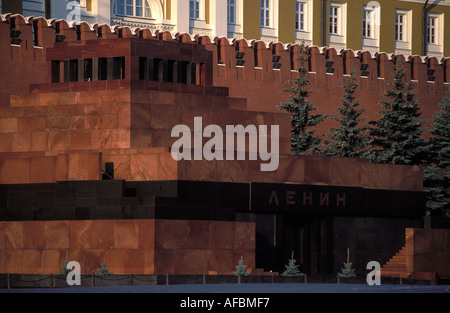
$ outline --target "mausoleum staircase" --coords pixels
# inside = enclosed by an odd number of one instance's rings
[[[390,277],[397,277],[408,278],[408,273],[406,273],[406,246],[404,246],[383,266],[382,265],[381,272],[381,276]]]

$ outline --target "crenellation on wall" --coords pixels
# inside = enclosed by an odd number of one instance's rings
[[[450,57],[443,59],[442,63],[444,66],[444,77],[443,81],[446,82],[443,84],[449,84],[450,82]]]
[[[290,44],[286,45],[278,42],[266,43],[260,40],[235,39],[231,41],[224,37],[216,37],[212,39],[207,36],[196,35],[192,36],[187,33],[179,33],[173,34],[167,31],[157,31],[153,33],[150,29],[110,26],[106,24],[96,24],[90,25],[85,22],[68,22],[64,20],[47,20],[41,17],[33,17],[25,18],[18,14],[4,14],[0,23],[15,24],[17,29],[23,32],[20,37],[24,42],[20,44],[22,49],[20,57],[25,58],[35,56],[30,51],[28,42],[33,42],[32,25],[36,23],[38,36],[37,41],[39,46],[46,48],[52,47],[56,39],[55,33],[65,36],[64,41],[71,41],[136,37],[140,38],[189,43],[210,46],[208,49],[216,52],[215,57],[217,64],[227,64],[226,79],[248,79],[252,80],[255,75],[262,75],[262,81],[284,80],[291,78],[288,70],[295,70],[298,65],[296,58],[298,44]],[[435,84],[440,85],[448,80],[449,65],[445,58],[438,60],[434,58],[422,58],[418,56],[388,55],[382,52],[374,55],[367,51],[342,50],[338,51],[332,47],[307,47],[311,58],[309,67],[311,72],[316,72],[322,66],[320,58],[315,57],[318,53],[328,59],[334,61],[335,76],[343,76],[353,70],[360,74],[361,70],[360,63],[368,64],[369,74],[366,78],[370,81],[375,81],[379,78],[387,78],[386,63],[391,63],[399,59],[403,60],[413,68],[413,79],[420,77],[426,80],[427,67],[435,70],[436,76]],[[248,75],[236,76],[236,51],[244,52],[245,69],[253,67],[253,75]],[[281,66],[279,74],[273,76],[273,55],[281,56],[279,62]],[[217,75],[220,71],[215,71]]]
[[[290,71],[291,67],[290,50],[281,43],[269,43],[269,48],[272,52],[272,56],[276,59],[272,59],[273,63],[274,74],[276,74],[276,78],[274,77],[275,81],[284,82],[291,79],[291,75]],[[270,68],[270,63],[269,66]]]
[[[35,46],[41,47],[42,55],[42,61],[45,62],[45,57],[46,49],[43,47],[49,48],[53,47],[55,42],[54,37],[55,33],[54,29],[49,21],[42,17],[31,18],[30,23],[33,23],[33,30],[35,33]]]
[[[111,26],[104,24],[89,24],[85,22],[69,22],[62,20],[38,18],[7,14],[2,16],[0,23],[0,50],[4,51],[5,63],[8,59],[21,60],[21,79],[13,93],[17,93],[22,85],[33,84],[30,88],[31,93],[36,88],[48,88],[47,84],[37,87],[44,80],[48,83],[52,82],[52,65],[46,62],[50,60],[60,60],[59,73],[57,66],[53,71],[60,74],[58,87],[62,92],[70,86],[63,83],[64,67],[63,60],[80,60],[87,58],[110,57],[112,52],[118,57],[124,54],[129,55],[120,40],[148,39],[153,41],[151,50],[159,51],[152,57],[156,58],[185,61],[202,50],[211,55],[199,55],[195,62],[200,62],[195,71],[196,83],[229,88],[229,96],[248,98],[248,109],[269,112],[278,112],[277,105],[288,96],[279,91],[287,87],[290,79],[297,77],[299,44],[285,44],[278,42],[266,43],[260,40],[234,39],[201,35],[192,36],[186,33],[171,33],[167,31],[152,31],[146,28],[132,28],[125,26]],[[446,89],[450,76],[450,65],[449,58],[444,58],[396,55],[382,52],[373,54],[367,51],[356,51],[349,49],[339,49],[327,47],[307,46],[308,60],[308,69],[311,88],[318,91],[312,95],[312,101],[320,103],[319,113],[334,113],[335,104],[339,102],[345,80],[352,70],[356,72],[356,81],[359,86],[362,104],[372,116],[377,108],[376,102],[382,99],[383,91],[389,88],[395,61],[404,61],[408,80],[412,79],[411,87],[417,90],[417,99],[431,101],[432,105],[425,110],[425,118],[430,118]],[[86,90],[107,84],[113,86],[139,81],[139,58],[145,49],[132,48],[132,57],[124,57],[125,78],[119,81],[92,81],[83,85],[79,76],[78,83],[69,88],[80,88]],[[8,34],[11,23],[16,24],[23,32],[19,37],[23,41],[18,45],[11,45]],[[33,42],[33,31],[37,27],[37,46],[30,50],[28,42]],[[8,92],[4,91],[2,106],[7,105]],[[57,42],[57,34],[64,36],[64,42]],[[202,65],[199,57],[205,57],[207,61]],[[42,66],[46,68],[47,75],[42,75]],[[33,75],[27,75],[28,71],[33,71]],[[171,44],[160,45],[163,41]],[[430,79],[430,70],[434,73]],[[38,68],[36,63],[42,64]],[[178,47],[173,49],[172,44]],[[195,48],[201,46],[200,50]]]
[[[162,41],[202,46],[212,54],[212,63],[197,69],[197,75],[203,83],[230,88],[230,95],[237,97],[249,97],[249,110],[276,111],[276,104],[280,102],[279,91],[286,87],[286,82],[298,75],[296,70],[299,64],[296,58],[299,48],[299,44],[265,43],[259,40],[233,39],[179,33],[173,34],[166,31],[152,31],[148,29],[133,28],[116,26],[111,28],[106,24],[69,23],[63,20],[49,20],[46,27],[45,19],[39,18],[38,30],[46,33],[41,39],[44,47],[34,54],[34,58],[40,58],[40,53],[47,53],[46,45],[55,47],[52,53],[57,53],[62,43],[56,43],[56,32],[65,33],[64,43],[71,47],[80,46],[91,46],[86,44],[91,38],[99,49],[108,52],[111,42],[121,38],[145,38],[149,40]],[[361,90],[369,92],[363,94],[362,104],[370,106],[369,111],[373,111],[375,99],[380,100],[382,94],[392,77],[394,62],[400,60],[404,61],[408,79],[413,78],[412,86],[418,89],[418,99],[427,99],[431,96],[436,103],[444,92],[450,71],[448,59],[427,58],[381,53],[372,54],[367,51],[339,50],[327,47],[307,46],[309,56],[308,67],[311,88],[322,91],[314,95],[315,99],[321,99],[327,93],[325,106],[321,102],[321,107],[329,113],[332,99],[340,97],[338,92],[351,70],[355,70],[358,84]],[[137,55],[134,59],[126,58],[125,68],[132,71],[126,78],[133,81],[138,79]],[[9,50],[13,58],[20,59],[23,47],[7,45],[3,48]],[[64,58],[75,57],[75,50],[67,51],[60,49],[59,53],[64,54]],[[172,49],[163,52],[176,59],[180,56]],[[428,69],[434,70],[434,81],[429,81]],[[333,61],[332,69],[327,73],[327,60]],[[237,60],[237,52],[243,52],[242,61]],[[31,23],[33,19],[22,19],[22,23]],[[255,89],[255,98],[249,90],[250,86]],[[274,55],[279,57],[278,64],[274,64]],[[121,47],[114,42],[114,52]],[[89,48],[85,48],[86,57],[89,57]],[[0,25],[8,24],[8,17]],[[261,96],[268,93],[272,94],[268,97]],[[61,66],[60,77],[64,74]],[[98,39],[100,30],[102,39]],[[2,26],[6,32],[7,27]],[[51,72],[48,68],[49,78]],[[83,85],[77,84],[77,88]],[[92,84],[103,84],[96,82]]]
[[[155,36],[158,40],[169,41],[176,41],[172,34],[168,31],[161,31],[157,30],[156,32],[155,30]]]

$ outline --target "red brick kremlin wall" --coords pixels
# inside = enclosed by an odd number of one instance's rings
[[[111,27],[107,25],[92,25],[82,22],[78,25],[70,25],[64,20],[47,20],[43,18],[25,18],[20,15],[3,15],[0,24],[0,63],[3,73],[9,73],[0,77],[0,106],[8,106],[9,94],[20,93],[32,83],[48,82],[46,75],[46,49],[54,46],[56,29],[65,37],[65,41],[80,41],[97,39],[100,33],[102,39],[133,37],[204,45],[206,49],[213,52],[213,70],[212,85],[229,87],[229,93],[231,97],[247,98],[249,110],[277,112],[275,106],[288,96],[279,91],[286,86],[285,82],[296,75],[295,69],[298,65],[295,59],[298,45],[294,44],[284,45],[280,43],[272,43],[267,45],[261,41],[249,41],[242,39],[230,41],[225,38],[210,38],[206,36],[191,36],[185,33],[173,35],[168,32],[152,32],[148,29],[131,29],[127,27]],[[318,90],[311,100],[319,106],[319,112],[327,112],[333,114],[341,96],[344,76],[355,70],[360,88],[358,97],[361,101],[361,107],[367,108],[369,118],[376,118],[376,113],[379,109],[376,102],[382,98],[382,92],[387,88],[392,72],[394,59],[398,58],[406,61],[407,80],[413,80],[412,87],[417,90],[417,97],[422,105],[423,118],[430,118],[437,108],[437,104],[442,98],[450,82],[450,58],[438,59],[434,57],[398,56],[381,53],[372,56],[369,52],[347,50],[337,51],[333,48],[321,48],[313,46],[308,48],[311,55],[309,68],[312,88]],[[15,28],[21,31],[21,45],[10,46],[9,30],[12,19]],[[244,52],[245,66],[236,66],[236,50]],[[326,59],[334,61],[334,74],[326,74]],[[273,69],[272,54],[280,56],[281,69]],[[365,77],[360,76],[360,63],[367,63],[369,75]],[[434,69],[435,82],[427,82],[427,72],[429,68]]]

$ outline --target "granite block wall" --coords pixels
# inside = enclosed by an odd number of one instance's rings
[[[170,220],[64,220],[58,221],[0,222],[0,273],[58,274],[66,261],[79,261],[82,273],[96,272],[102,263],[106,263],[108,270],[116,274],[205,274],[211,272],[222,274],[231,274],[242,255],[249,268],[254,270],[255,258],[255,223],[237,222]]]

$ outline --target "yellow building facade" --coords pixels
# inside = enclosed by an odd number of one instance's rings
[[[284,43],[299,42],[321,46],[331,46],[339,49],[368,50],[372,52],[400,53],[418,55],[430,55],[440,57],[450,56],[450,1],[424,1],[380,0],[376,1],[358,0],[244,0],[244,9],[243,32],[245,38],[250,39],[254,38],[269,41],[277,40]],[[272,24],[267,27],[261,23],[263,2],[268,3],[274,12],[268,14]],[[265,28],[277,29],[273,38],[265,33]]]
[[[373,53],[378,52],[446,57],[450,55],[450,0],[379,0],[375,1],[361,0],[75,0],[70,1],[50,0],[0,0],[0,12],[5,13],[20,13],[26,16],[31,15],[72,20],[70,3],[79,3],[79,19],[92,24],[94,23],[149,28],[153,31],[159,30],[221,37],[254,39],[269,42],[296,43],[304,42],[310,45],[335,47],[339,49],[367,50]]]

